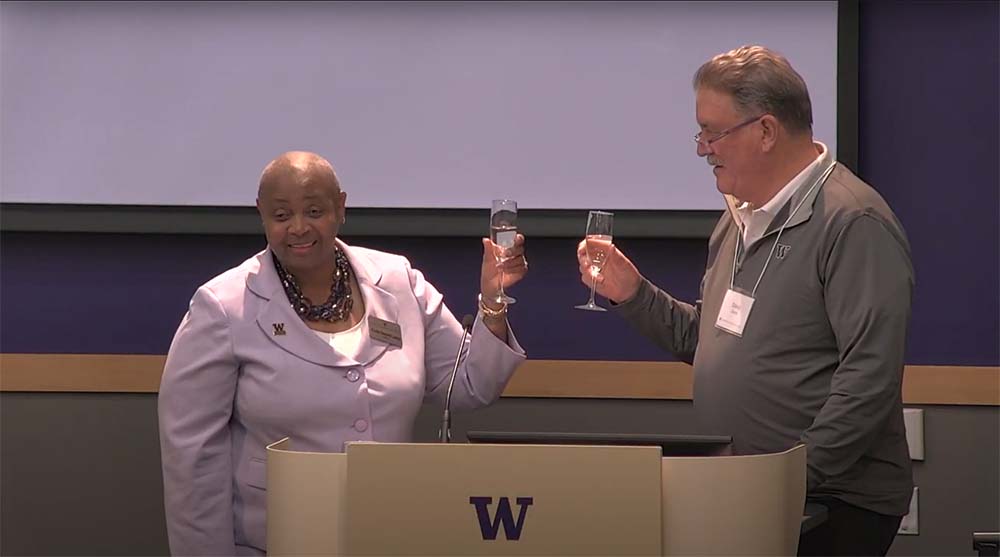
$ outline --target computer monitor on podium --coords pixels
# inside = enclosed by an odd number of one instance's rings
[[[471,443],[512,444],[600,445],[660,446],[664,457],[671,456],[719,456],[731,454],[732,437],[728,436],[708,435],[683,435],[636,433],[598,433],[552,432],[467,431],[467,439]]]

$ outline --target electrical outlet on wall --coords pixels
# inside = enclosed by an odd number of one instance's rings
[[[919,488],[914,486],[908,514],[903,517],[898,530],[898,534],[903,535],[919,535],[918,508],[918,502]]]
[[[923,409],[915,408],[904,408],[904,419],[905,433],[911,459],[920,461],[924,460],[924,424]]]

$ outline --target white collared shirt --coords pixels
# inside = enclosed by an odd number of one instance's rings
[[[816,159],[793,178],[766,203],[761,208],[753,208],[749,202],[744,202],[736,209],[743,225],[743,243],[746,250],[762,237],[776,215],[787,202],[803,185],[807,176],[827,157],[828,153],[827,147],[822,142],[813,142],[821,152]]]

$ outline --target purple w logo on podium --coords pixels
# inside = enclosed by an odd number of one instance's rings
[[[491,518],[489,512],[489,506],[493,501],[493,497],[481,497],[471,496],[468,501],[475,506],[483,540],[496,540],[499,530],[499,525],[503,525],[504,533],[507,540],[515,541],[519,540],[526,516],[527,507],[533,504],[533,497],[516,497],[516,503],[519,507],[519,514],[515,522],[508,497],[499,497],[495,515]]]

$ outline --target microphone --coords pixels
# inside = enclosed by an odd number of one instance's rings
[[[441,443],[449,443],[451,439],[450,427],[451,423],[450,404],[454,384],[461,358],[463,348],[466,340],[470,334],[475,320],[474,316],[466,314],[462,320],[462,325],[463,333],[458,348],[453,369],[450,378],[447,390],[441,428],[439,433]]]

